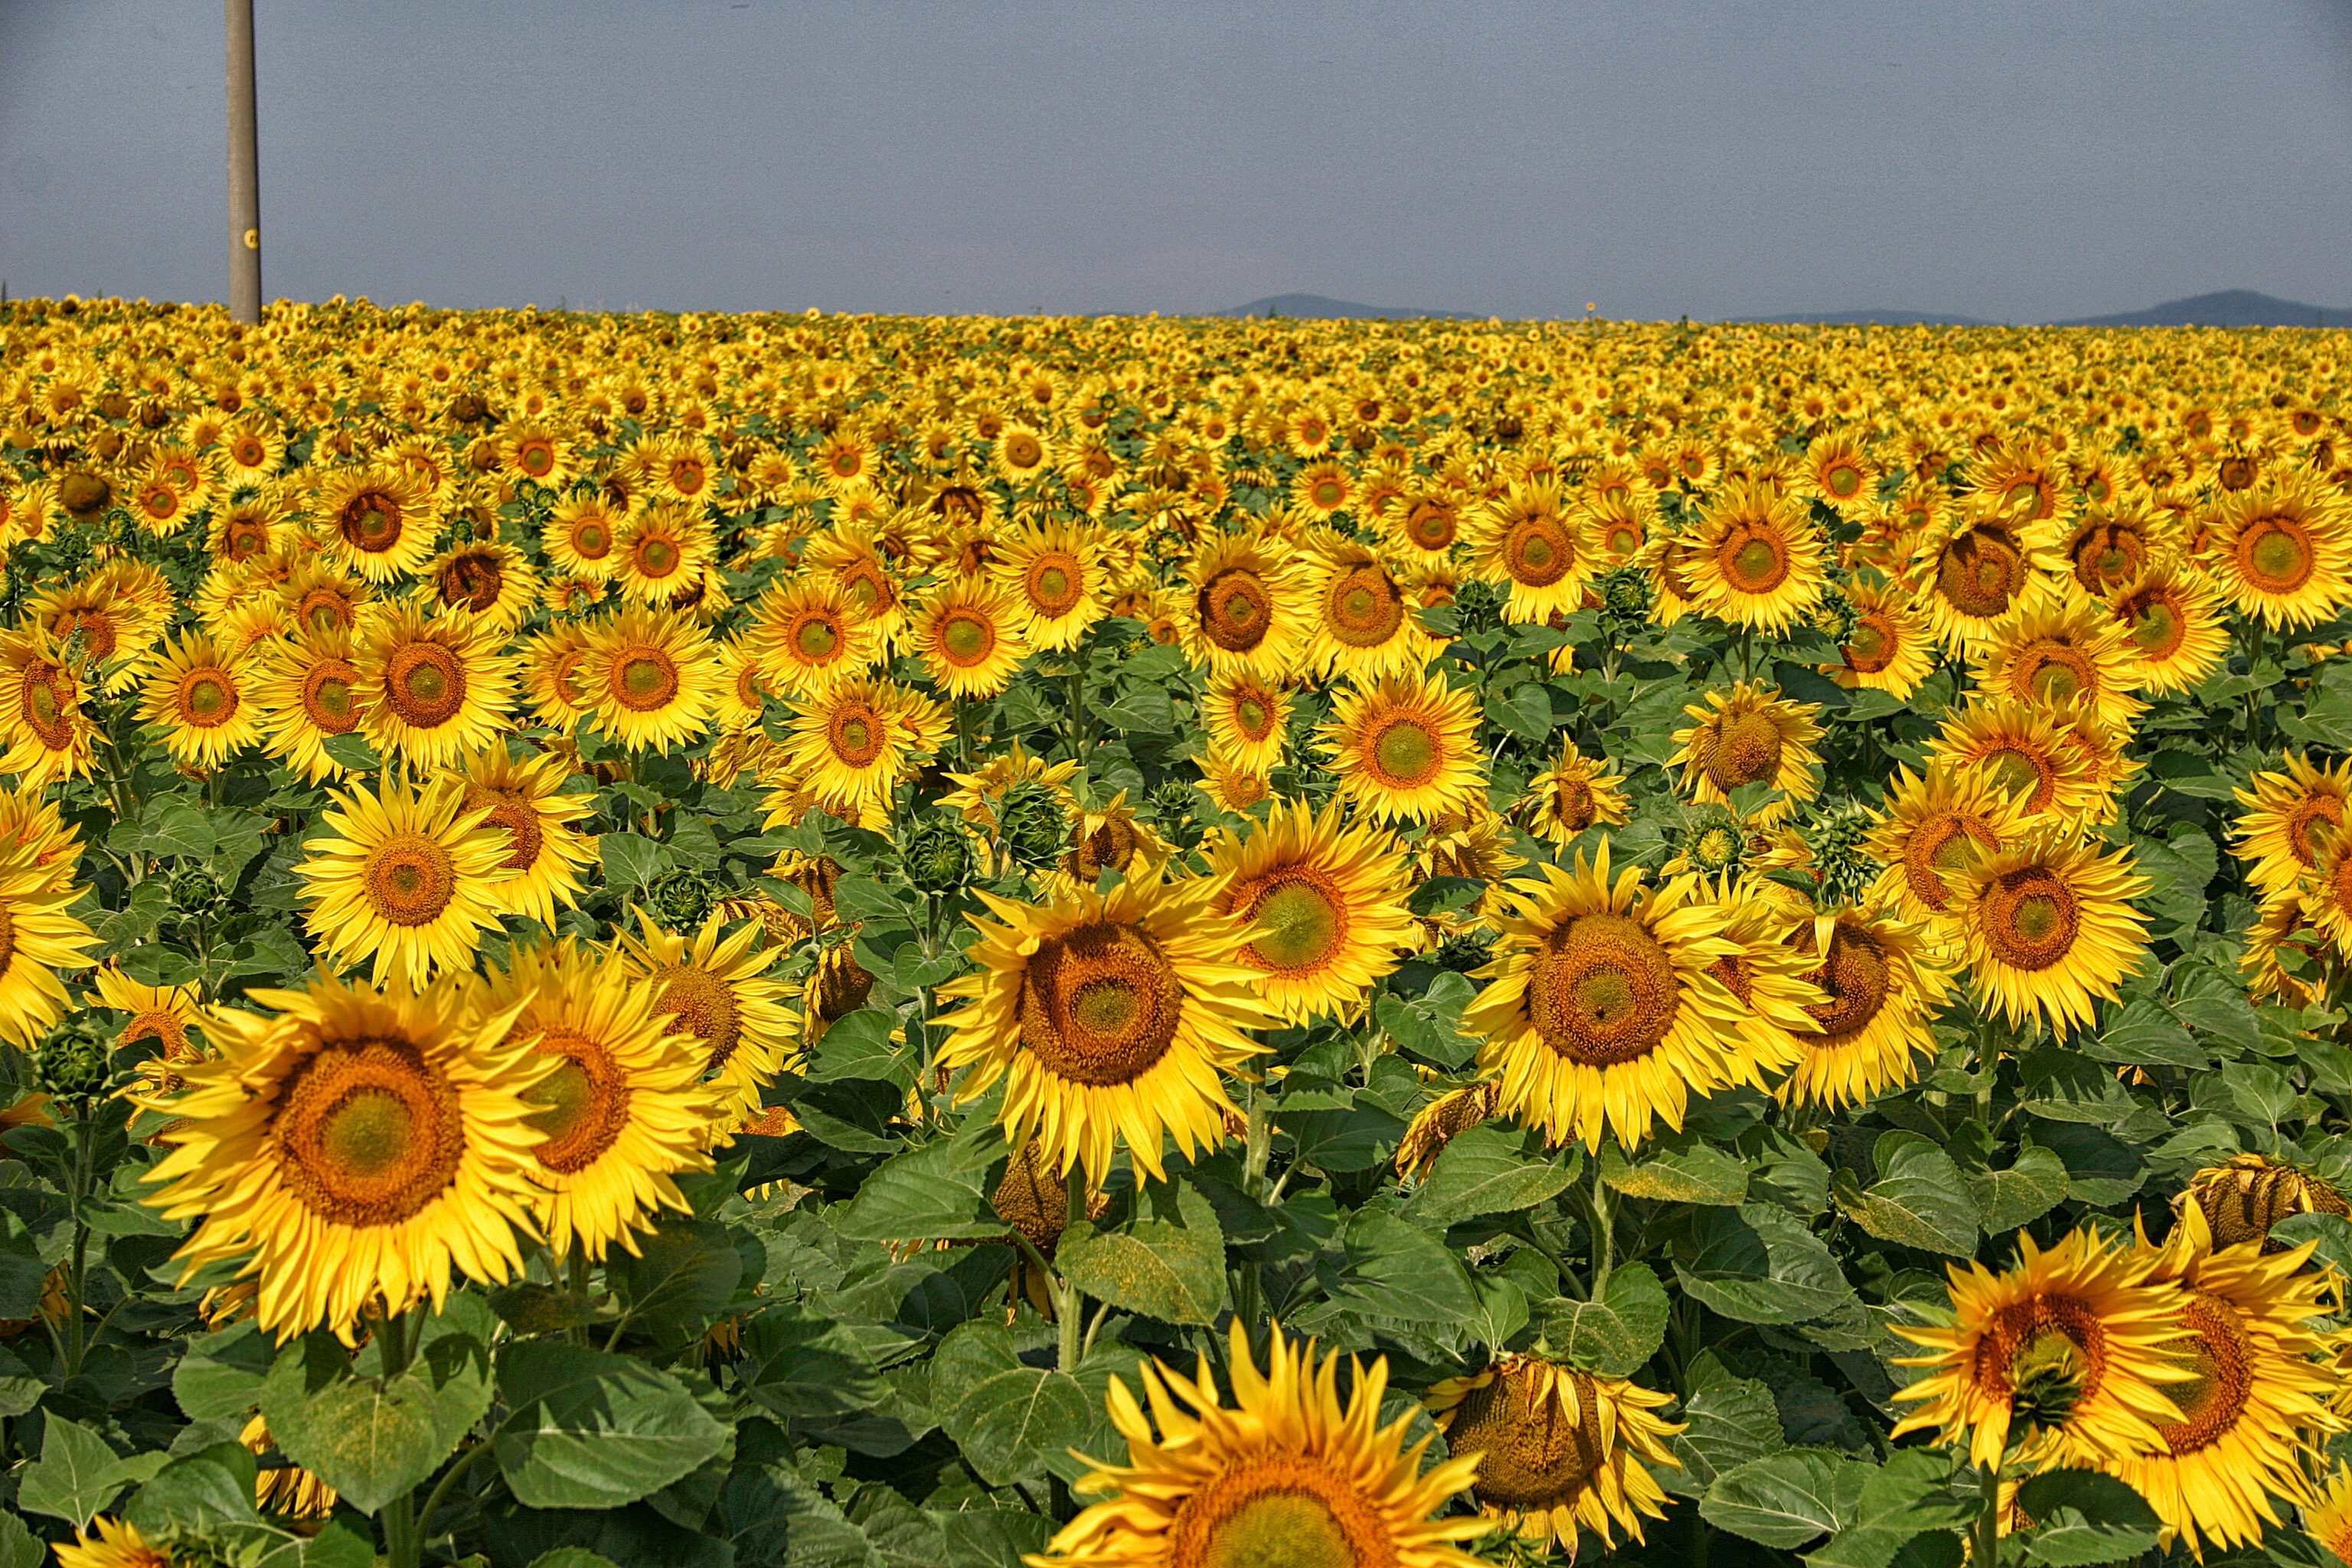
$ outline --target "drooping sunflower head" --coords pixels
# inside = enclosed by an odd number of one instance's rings
[[[511,632],[539,602],[540,577],[518,548],[493,540],[462,542],[430,561],[421,570],[423,595],[439,614],[486,623],[501,632]]]
[[[1114,1494],[1064,1526],[1033,1562],[1044,1568],[1113,1568],[1156,1563],[1173,1568],[1475,1568],[1476,1562],[1452,1543],[1486,1533],[1492,1526],[1475,1517],[1438,1517],[1446,1498],[1468,1486],[1476,1464],[1459,1457],[1422,1471],[1423,1444],[1404,1447],[1411,1410],[1383,1428],[1378,1425],[1388,1364],[1350,1363],[1350,1392],[1343,1403],[1339,1392],[1339,1356],[1316,1360],[1313,1342],[1288,1339],[1274,1326],[1264,1372],[1239,1321],[1230,1331],[1234,1405],[1225,1405],[1207,1362],[1195,1381],[1160,1363],[1139,1367],[1146,1402],[1140,1405],[1121,1379],[1111,1382],[1108,1411],[1129,1449],[1124,1467],[1097,1460],[1076,1490]]]
[[[1948,993],[1948,984],[1916,929],[1876,909],[1852,909],[1800,921],[1790,942],[1810,964],[1802,977],[1819,991],[1822,999],[1806,1007],[1814,1032],[1797,1036],[1803,1054],[1776,1091],[1784,1103],[1818,1103],[1833,1109],[1863,1104],[1916,1079],[1923,1062],[1932,1060],[1937,1047],[1929,1022]]]
[[[92,724],[82,707],[85,692],[82,679],[46,629],[37,621],[16,631],[0,633],[0,736],[5,737],[6,752],[0,759],[0,772],[15,774],[23,788],[38,791],[53,780],[87,775],[93,769]]]
[[[1424,1398],[1454,1456],[1478,1463],[1472,1491],[1486,1517],[1500,1519],[1523,1537],[1573,1551],[1581,1531],[1590,1530],[1610,1547],[1620,1530],[1637,1542],[1643,1539],[1643,1521],[1664,1518],[1665,1496],[1650,1468],[1681,1468],[1665,1440],[1685,1429],[1653,1414],[1673,1396],[1530,1356],[1509,1354],[1472,1377],[1442,1380]]]
[[[2249,1152],[2236,1155],[2224,1164],[2199,1171],[2175,1202],[2176,1212],[2188,1223],[2189,1208],[2214,1246],[2227,1247],[2262,1239],[2268,1252],[2285,1251],[2284,1245],[2267,1240],[2272,1225],[2292,1215],[2309,1212],[2340,1215],[2352,1215],[2352,1206],[2336,1186],[2310,1170]]]
[[[593,813],[593,796],[563,793],[569,770],[562,758],[549,752],[518,759],[499,742],[467,760],[462,770],[467,813],[481,812],[484,826],[505,835],[507,852],[497,868],[502,875],[491,895],[502,910],[525,915],[552,929],[558,905],[572,907],[584,889],[580,873],[597,859],[596,845],[575,826]]]
[[[1484,804],[1485,762],[1475,741],[1477,712],[1470,693],[1453,689],[1442,674],[1394,679],[1364,689],[1342,689],[1335,694],[1331,719],[1317,731],[1339,779],[1341,795],[1379,821],[1425,821],[1447,812],[1464,812]]]
[[[1978,640],[1990,634],[2038,576],[2045,575],[2058,561],[2042,528],[2009,515],[1952,516],[1924,532],[1907,578],[1917,604],[1922,607],[1936,636],[1953,652],[1966,652]]]
[[[1622,787],[1625,780],[1611,772],[1607,759],[1582,757],[1572,738],[1565,741],[1555,764],[1531,780],[1522,802],[1512,809],[1515,816],[1523,816],[1529,831],[1551,844],[1565,846],[1593,826],[1620,826],[1630,819],[1630,803]]]

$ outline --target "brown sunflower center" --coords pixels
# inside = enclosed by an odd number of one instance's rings
[[[367,489],[354,495],[337,512],[337,527],[341,537],[352,549],[368,553],[381,553],[398,546],[404,531],[404,510],[396,499],[380,490]]]
[[[175,1059],[186,1048],[187,1039],[184,1021],[167,1010],[154,1009],[138,1013],[123,1026],[119,1047],[126,1047],[142,1040],[153,1039],[162,1043],[167,1059]]]
[[[2160,1424],[2158,1428],[2171,1456],[2179,1459],[2207,1447],[2228,1435],[2244,1415],[2253,1384],[2253,1350],[2237,1310],[2219,1296],[2200,1291],[2182,1309],[2181,1319],[2189,1336],[2175,1355],[2195,1374],[2191,1381],[2166,1385],[2165,1392],[2182,1414],[2179,1422]]]
[[[570,542],[573,552],[583,560],[592,561],[601,560],[609,553],[613,546],[613,534],[608,521],[602,517],[590,517],[575,521],[570,531]]]
[[[1548,587],[1562,580],[1571,569],[1574,560],[1573,540],[1563,520],[1545,512],[1522,518],[1510,528],[1503,540],[1501,553],[1506,571],[1517,584],[1536,588]]]
[[[1996,741],[1978,760],[1996,786],[2018,798],[2029,815],[2038,815],[2047,810],[2054,799],[2059,781],[2059,771],[2055,760],[2021,737],[2004,737]]]
[[[950,612],[941,621],[938,635],[938,643],[944,661],[959,668],[972,668],[985,662],[994,650],[997,633],[986,616],[972,609],[960,608]]]
[[[689,1034],[706,1043],[710,1052],[706,1072],[716,1072],[724,1067],[740,1045],[741,1029],[739,1008],[732,990],[724,980],[708,971],[685,964],[668,964],[655,971],[655,1011],[675,1015],[669,1032]]]
[[[61,613],[50,625],[52,635],[62,642],[79,635],[89,657],[92,661],[102,664],[113,658],[118,644],[118,623],[113,616],[102,610],[92,608],[77,608]]]
[[[1933,910],[1945,910],[1949,905],[1949,891],[1943,877],[1963,866],[1972,844],[1988,849],[1998,848],[1997,837],[1980,822],[1948,812],[1922,822],[1906,840],[1901,853],[1906,882],[1914,897]]]
[[[1078,607],[1084,594],[1084,571],[1080,561],[1065,550],[1040,551],[1025,569],[1023,581],[1025,596],[1034,613],[1049,619],[1063,616]]]
[[[2292,594],[2308,583],[2315,569],[2316,560],[2311,533],[2298,519],[2273,512],[2254,519],[2238,533],[2233,551],[2241,576],[2259,593],[2280,595]]]
[[[2073,554],[2074,575],[2083,587],[2093,594],[2104,595],[2135,576],[2146,562],[2147,544],[2137,530],[2107,522],[2088,528],[2075,541]]]
[[[1068,864],[1074,877],[1089,887],[1106,868],[1125,872],[1134,864],[1144,842],[1133,821],[1117,816],[1106,817],[1091,831],[1081,826],[1076,834]]]
[[[1574,917],[1545,935],[1528,977],[1527,1004],[1529,1020],[1547,1047],[1566,1059],[1596,1068],[1639,1060],[1661,1045],[1674,1024],[1679,1005],[1679,989],[1670,956],[1645,925],[1624,914],[1604,911]]]
[[[1357,1482],[1312,1457],[1265,1456],[1236,1464],[1180,1504],[1169,1529],[1168,1568],[1395,1568],[1400,1560],[1390,1527],[1363,1495]]]
[[[848,700],[836,706],[827,720],[827,741],[833,755],[839,763],[853,769],[871,766],[884,751],[887,734],[885,719],[871,705],[858,700]]]
[[[555,455],[551,445],[543,439],[531,438],[520,445],[515,455],[516,467],[526,476],[534,479],[543,479],[553,469]]]
[[[611,695],[620,705],[633,712],[651,712],[665,709],[677,698],[680,690],[680,676],[677,664],[666,651],[651,645],[640,643],[622,648],[612,657]]]
[[[1410,714],[1392,714],[1379,723],[1363,752],[1370,772],[1381,788],[1402,791],[1423,787],[1437,778],[1445,762],[1445,750],[1440,735],[1424,721]]]
[[[541,1035],[533,1047],[534,1053],[562,1058],[562,1062],[522,1097],[543,1109],[526,1118],[528,1123],[546,1134],[546,1141],[532,1151],[542,1168],[570,1176],[584,1170],[613,1147],[628,1125],[631,1089],[625,1074],[603,1044],[570,1030],[551,1030]]]
[[[1246,740],[1262,743],[1273,731],[1276,710],[1271,700],[1261,691],[1245,689],[1233,698],[1232,713],[1235,725]]]
[[[360,880],[363,894],[375,914],[388,923],[408,929],[426,925],[439,918],[451,903],[457,889],[457,868],[447,850],[435,839],[412,830],[390,834],[363,861]]]
[[[1003,437],[1003,450],[1007,464],[1024,472],[1034,468],[1043,460],[1045,449],[1042,442],[1036,435],[1025,430],[1015,430]]]
[[[1262,932],[1239,951],[1241,963],[1286,976],[1311,973],[1328,967],[1343,952],[1349,925],[1345,897],[1326,873],[1312,865],[1297,864],[1267,873],[1234,898],[1232,914],[1238,924],[1259,924]]]
[[[2345,807],[2343,798],[2323,791],[2310,791],[2298,799],[2289,810],[2282,830],[2295,858],[2307,868],[2317,864],[2317,846],[2315,835],[2340,828],[2344,822]]]
[[[1881,673],[1892,664],[1897,645],[1897,635],[1891,618],[1884,611],[1866,612],[1858,621],[1843,651],[1844,661],[1850,670],[1864,675]]]
[[[468,783],[464,805],[468,812],[488,808],[484,822],[505,829],[509,837],[510,850],[500,865],[513,870],[527,871],[537,863],[544,845],[544,829],[538,815],[523,794]]]
[[[1366,563],[1347,569],[1331,581],[1325,596],[1325,630],[1333,639],[1348,647],[1362,648],[1378,647],[1388,642],[1403,625],[1404,606],[1402,592],[1384,570],[1375,563]]]
[[[2178,601],[2168,589],[2152,587],[2131,594],[2116,607],[2117,617],[2125,623],[2129,636],[2145,658],[2158,663],[2168,659],[2179,652],[2188,635],[2189,624]]]
[[[323,658],[305,672],[300,701],[307,721],[316,729],[329,734],[347,733],[358,724],[358,711],[352,691],[358,676],[354,668],[344,660]]]
[[[1045,940],[1023,970],[1018,1016],[1019,1039],[1046,1070],[1064,1079],[1097,1088],[1130,1083],[1160,1061],[1173,1042],[1182,1012],[1182,993],[1175,970],[1151,937],[1136,924],[1100,920]]]
[[[656,535],[640,541],[634,552],[635,565],[641,575],[654,579],[664,578],[677,571],[683,554],[676,542],[668,538]]]
[[[2000,960],[2009,967],[2038,972],[2063,961],[2080,934],[2081,914],[2075,891],[2046,867],[2028,866],[2001,875],[1985,890],[1979,917],[1980,932]]]
[[[1598,803],[1589,784],[1581,780],[1569,779],[1557,782],[1554,792],[1553,811],[1561,826],[1572,833],[1580,833],[1591,826],[1597,816]]]
[[[234,718],[239,706],[238,693],[227,672],[216,667],[205,666],[189,670],[182,678],[178,689],[175,718],[180,722],[196,729],[214,729]]]
[[[2044,640],[2031,645],[2013,658],[2011,668],[2011,689],[2022,700],[2063,706],[2081,697],[2095,697],[2101,689],[2097,668],[2080,649],[2062,642]]]
[[[1722,726],[1704,765],[1708,781],[1727,795],[1749,784],[1772,782],[1779,776],[1784,742],[1780,729],[1767,714],[1751,712],[1730,718]]]
[[[1597,1399],[1587,1378],[1571,1373],[1580,1408],[1570,1411],[1556,1391],[1525,1371],[1498,1374],[1495,1380],[1472,1390],[1457,1407],[1446,1435],[1450,1450],[1456,1455],[1480,1455],[1475,1493],[1481,1502],[1533,1511],[1574,1504],[1605,1458]]]
[[[1717,566],[1726,583],[1736,592],[1751,595],[1769,594],[1786,581],[1794,567],[1788,542],[1772,523],[1759,520],[1737,522],[1727,530],[1716,550]]]
[[[1977,528],[1960,535],[1948,545],[1938,563],[1936,581],[1938,593],[1956,609],[1971,617],[1990,618],[2005,613],[2024,584],[2026,567],[2022,553],[2007,535],[1993,529]]]
[[[314,633],[350,629],[355,619],[350,596],[340,589],[329,586],[317,586],[305,591],[296,605],[295,617],[299,624]]]
[[[1998,1310],[1977,1342],[1972,1371],[1975,1384],[1997,1398],[2008,1399],[2016,1416],[2044,1426],[2063,1426],[2078,1404],[2097,1392],[2106,1363],[2106,1332],[2094,1305],[2075,1296],[2053,1293],[2037,1295]]]
[[[1273,602],[1267,586],[1256,571],[1234,566],[1218,573],[1199,593],[1195,605],[1203,635],[1218,647],[1229,652],[1246,653],[1257,648],[1272,627]]]
[[[1885,949],[1874,934],[1852,921],[1841,921],[1833,927],[1827,955],[1820,966],[1805,976],[1828,994],[1828,1002],[1805,1008],[1821,1026],[1822,1038],[1814,1044],[1828,1044],[1863,1029],[1876,1017],[1890,998],[1893,975]],[[1805,946],[1811,946],[1811,928],[1805,928]]]
[[[387,665],[384,693],[386,703],[404,722],[419,729],[433,729],[454,719],[465,705],[467,685],[467,671],[452,649],[437,642],[421,641],[404,644],[394,651]]]
[[[36,663],[25,667],[20,691],[19,709],[24,722],[42,746],[50,751],[69,750],[76,735],[74,720],[78,712],[70,673],[60,667]]]
[[[440,572],[438,589],[441,604],[453,607],[460,605],[478,614],[496,605],[504,587],[504,571],[497,554],[488,552],[468,552],[448,562]]]
[[[1412,505],[1406,521],[1406,532],[1415,544],[1425,551],[1441,552],[1450,548],[1458,534],[1458,523],[1454,509],[1433,501],[1423,500]]]
[[[465,1131],[457,1093],[442,1071],[407,1040],[366,1038],[327,1045],[295,1070],[281,1090],[271,1131],[278,1174],[291,1196],[329,1224],[358,1227],[398,1225],[434,1204],[454,1181],[466,1152]]]

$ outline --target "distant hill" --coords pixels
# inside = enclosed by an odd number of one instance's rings
[[[1232,318],[1263,318],[1272,316],[1289,318],[1352,320],[1477,319],[1465,312],[1409,308],[1383,308],[1353,303],[1311,294],[1295,293],[1265,298],[1238,308],[1218,311],[1217,315]]]
[[[2310,327],[2326,325],[2352,327],[2352,310],[2323,308],[2279,299],[2251,290],[2232,289],[2168,301],[2143,310],[2054,323],[2064,326],[2102,327],[2211,326],[2221,327]]]

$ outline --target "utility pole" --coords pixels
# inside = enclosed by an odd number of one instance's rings
[[[226,0],[230,310],[234,321],[250,324],[261,321],[261,289],[257,108],[253,0]]]

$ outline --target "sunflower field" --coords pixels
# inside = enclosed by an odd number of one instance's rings
[[[218,309],[63,299],[0,312],[0,1568],[1437,1568],[1576,1562],[1861,1568],[2352,1561],[2352,372],[2344,333],[445,312],[335,300],[236,326]]]

